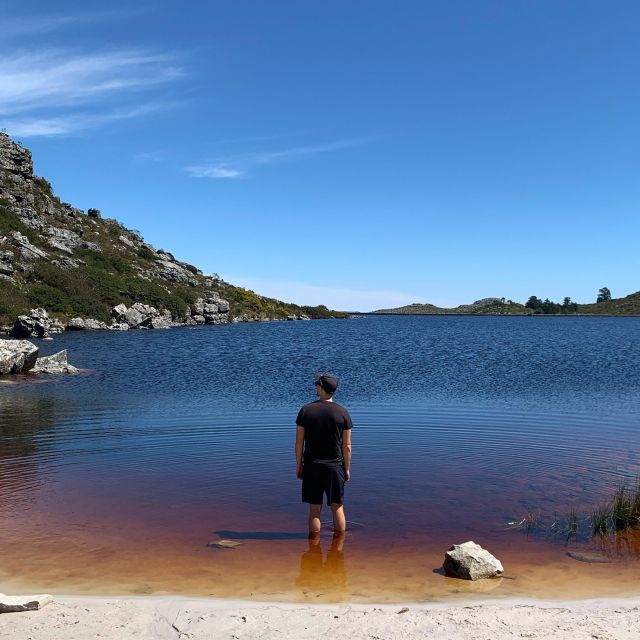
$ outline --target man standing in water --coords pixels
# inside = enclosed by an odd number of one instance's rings
[[[346,519],[343,506],[344,484],[350,477],[352,419],[347,410],[332,399],[340,381],[329,372],[315,376],[315,390],[320,400],[304,405],[299,411],[296,422],[296,441],[295,450],[298,479],[302,479],[302,501],[309,504],[309,536],[318,536],[321,526],[320,516],[324,495],[332,511],[334,534],[343,535],[346,529]]]

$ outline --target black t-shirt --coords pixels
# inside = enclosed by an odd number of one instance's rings
[[[342,453],[342,432],[352,428],[352,420],[347,410],[342,406],[332,401],[324,401],[318,400],[302,407],[299,412],[295,423],[304,428],[304,459],[305,463],[317,461],[341,463],[343,458]]]

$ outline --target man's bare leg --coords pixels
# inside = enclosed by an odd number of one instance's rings
[[[320,533],[321,527],[320,515],[322,508],[322,504],[315,505],[310,503],[309,508],[309,535],[314,536]]]
[[[346,519],[343,504],[337,503],[331,503],[331,507],[333,518],[333,523],[334,533],[344,533],[346,530]]]

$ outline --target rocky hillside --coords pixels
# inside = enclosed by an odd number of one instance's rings
[[[486,298],[467,305],[463,305],[453,308],[443,308],[428,304],[413,304],[391,309],[384,309],[375,311],[372,313],[385,314],[414,314],[418,315],[443,314],[505,315],[537,315],[545,312],[528,308],[522,304],[502,298]],[[625,297],[591,304],[579,304],[570,310],[553,311],[554,314],[577,315],[640,315],[640,292],[636,292]]]
[[[41,307],[65,326],[72,318],[91,319],[108,327],[125,324],[125,313],[133,323],[138,317],[130,310],[137,302],[139,315],[147,309],[147,325],[152,326],[151,317],[162,318],[164,324],[199,324],[215,322],[340,317],[345,315],[323,307],[303,307],[264,297],[202,273],[197,267],[177,259],[170,252],[152,247],[138,232],[127,229],[116,220],[106,218],[95,208],[85,212],[59,200],[46,179],[34,175],[31,153],[0,131],[0,324],[10,325],[19,314],[29,314],[31,309]],[[91,325],[87,328],[105,328]]]
[[[469,314],[486,315],[523,314],[527,312],[524,305],[502,298],[484,298],[473,303],[459,306],[454,308],[444,308],[429,304],[422,304],[416,303],[392,309],[384,309],[375,311],[372,313],[387,314],[419,314],[423,315],[444,314]]]

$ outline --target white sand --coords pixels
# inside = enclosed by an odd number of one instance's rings
[[[465,640],[494,640],[504,638],[528,638],[532,639],[565,638],[575,640],[640,639],[640,598],[553,602],[528,601],[523,602],[451,604],[359,605],[341,604],[318,606],[162,597],[121,598],[57,597],[39,612],[0,614],[0,639],[5,640],[125,640],[129,638],[172,640],[231,640],[284,638],[301,639],[361,639],[374,640],[431,638]],[[410,610],[399,614],[405,606]]]

